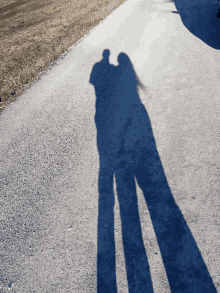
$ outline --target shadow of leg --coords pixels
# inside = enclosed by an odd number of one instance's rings
[[[114,230],[114,204],[113,181],[113,171],[107,168],[102,168],[101,165],[99,176],[99,205],[98,228],[98,241],[97,264],[97,292],[100,293],[106,292],[107,293],[117,293],[116,277],[115,260],[115,253]]]
[[[138,208],[136,190],[134,177],[130,170],[126,169],[122,167],[122,168],[117,170],[115,174],[116,180],[118,197],[119,201],[121,218],[122,224],[122,231],[123,241],[125,256],[127,276],[129,291],[133,293],[138,292],[143,292],[153,293],[152,281],[151,279],[148,262],[142,237],[142,234],[140,224]]]
[[[172,292],[185,293],[198,292],[203,293],[207,292],[212,293],[217,293],[204,261],[191,232],[179,208],[175,202],[169,187],[159,158],[155,152],[151,163],[157,168],[149,168],[150,164],[147,158],[142,158],[142,163],[136,173],[137,182],[143,191],[150,214],[152,222],[157,238],[158,243]]]

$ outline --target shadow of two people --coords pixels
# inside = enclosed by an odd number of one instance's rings
[[[115,258],[114,225],[114,203],[113,178],[115,174],[122,226],[122,233],[129,292],[153,292],[153,288],[148,261],[145,251],[140,224],[136,190],[135,179],[142,190],[148,207],[160,250],[170,286],[172,292],[210,292],[217,292],[213,284],[200,252],[179,208],[176,204],[170,190],[156,146],[148,114],[138,95],[138,87],[145,88],[140,82],[128,57],[125,53],[120,53],[118,57],[119,66],[109,64],[109,50],[104,50],[102,60],[94,65],[89,82],[94,85],[96,96],[96,108],[95,121],[97,129],[97,144],[100,157],[99,188],[98,242],[97,263],[97,291],[101,293],[106,292],[117,292]]]

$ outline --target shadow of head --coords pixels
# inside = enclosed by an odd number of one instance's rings
[[[122,54],[121,52],[118,56],[118,59],[117,59],[120,66],[124,66],[130,63],[130,59],[129,58],[126,54],[122,52]]]
[[[109,49],[105,49],[102,54],[103,58],[104,59],[108,59],[110,55],[110,50]]]

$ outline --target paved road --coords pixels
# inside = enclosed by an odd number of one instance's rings
[[[153,292],[157,293],[180,292],[220,292],[220,239],[219,178],[220,154],[219,150],[220,108],[220,85],[219,76],[220,60],[218,32],[219,27],[215,1],[197,2],[175,0],[167,2],[162,0],[128,0],[116,10],[77,45],[72,47],[67,55],[62,59],[37,83],[0,115],[0,139],[1,245],[1,267],[0,292],[40,292],[130,292]]]

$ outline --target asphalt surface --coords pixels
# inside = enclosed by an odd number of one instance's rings
[[[46,292],[183,292],[220,292],[220,228],[219,177],[220,81],[219,22],[215,1],[184,1],[158,1],[128,0],[96,27],[75,46],[31,88],[0,115],[0,127],[1,264],[0,292]],[[136,91],[135,72],[143,86]]]

